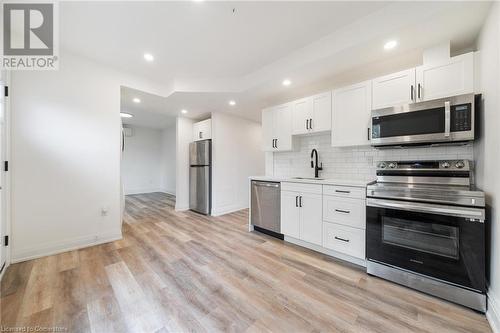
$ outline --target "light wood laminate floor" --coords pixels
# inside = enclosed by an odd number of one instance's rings
[[[221,331],[252,332],[491,332],[485,316],[467,309],[368,275],[363,270],[319,254],[258,233],[247,233],[247,210],[215,218],[202,216],[191,212],[178,213],[173,210],[171,197],[161,193],[127,196],[123,240],[11,265],[1,283],[1,324],[3,328],[16,326],[65,327],[70,332],[213,332]]]

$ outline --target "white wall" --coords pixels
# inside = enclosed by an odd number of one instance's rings
[[[262,142],[261,124],[223,113],[212,113],[212,150],[213,156],[212,181],[212,215],[220,215],[245,208],[248,208],[248,195],[249,191],[248,186],[248,177],[254,175],[262,175],[265,171],[265,167],[264,154],[261,150]]]
[[[162,156],[163,150],[162,143],[162,130],[150,128],[131,126],[126,126],[132,128],[133,135],[129,137],[125,137],[125,148],[123,152],[121,171],[125,193],[126,195],[131,194],[158,192],[162,191],[163,171],[163,160]]]
[[[175,209],[180,211],[189,209],[189,144],[192,140],[193,130],[193,121],[187,118],[179,117],[178,116],[176,124],[176,204]]]
[[[176,194],[176,126],[172,126],[167,128],[162,131],[162,160],[161,164],[162,170],[162,176],[161,183],[162,191],[171,194]]]
[[[500,137],[498,129],[500,122],[500,53],[499,49],[500,37],[500,5],[495,3],[482,30],[478,41],[477,74],[477,81],[480,91],[483,95],[483,105],[480,125],[481,129],[481,136],[475,147],[477,184],[486,193],[487,205],[490,211],[489,221],[490,229],[489,273],[489,300],[487,316],[496,332],[500,332],[500,224],[498,212],[500,208],[500,177],[498,171],[498,165],[500,165]]]
[[[120,199],[120,154],[121,124],[119,115],[120,107],[120,84],[153,93],[164,94],[166,89],[149,82],[103,67],[83,58],[62,51],[60,58],[60,69],[56,71],[20,71],[12,74],[11,98],[12,124],[12,261],[18,261],[121,238]],[[103,217],[100,208],[108,209]]]

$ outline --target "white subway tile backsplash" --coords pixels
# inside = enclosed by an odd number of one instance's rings
[[[323,170],[319,175],[324,178],[347,178],[355,180],[371,180],[375,178],[376,165],[379,161],[390,160],[399,160],[464,159],[473,160],[473,148],[472,144],[461,146],[451,146],[389,149],[375,149],[369,146],[337,148],[331,146],[330,134],[320,134],[318,135],[296,137],[294,143],[295,150],[291,152],[281,152],[273,153],[274,163],[274,175],[280,177],[288,177],[297,176],[310,177],[314,176],[314,171],[310,166],[310,154],[312,149],[317,148],[319,155],[319,161],[323,163]]]

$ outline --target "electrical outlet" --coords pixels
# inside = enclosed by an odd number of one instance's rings
[[[101,210],[101,216],[107,216],[109,212],[109,208],[107,207],[102,207]]]

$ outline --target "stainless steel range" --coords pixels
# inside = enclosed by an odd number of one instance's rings
[[[466,160],[446,160],[444,161],[397,161],[379,162],[377,170],[377,182],[367,187],[367,215],[366,240],[367,272],[372,274],[469,307],[482,312],[486,311],[485,280],[485,198],[483,192],[475,190],[473,184],[473,170],[470,162]]]

